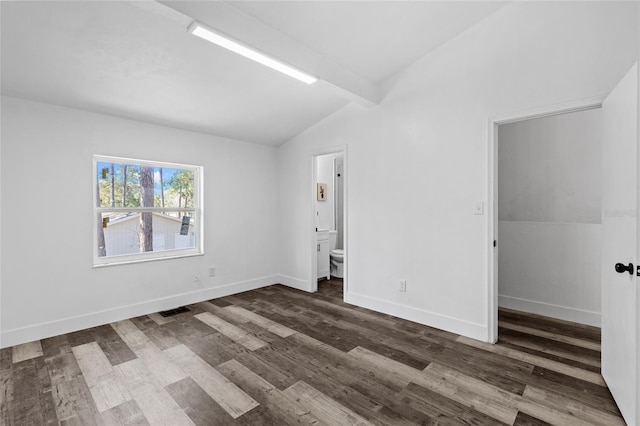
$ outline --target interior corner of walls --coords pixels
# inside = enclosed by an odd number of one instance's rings
[[[271,275],[240,282],[232,283],[217,287],[200,290],[167,297],[78,316],[65,318],[52,321],[9,330],[1,330],[0,335],[0,349],[20,344],[106,324],[181,306],[227,296],[279,283],[280,275]]]
[[[277,277],[279,277],[279,283],[286,286],[303,291],[308,292],[312,291],[309,281],[281,274]]]
[[[587,311],[564,306],[557,305],[536,301],[502,295],[498,295],[498,306],[505,308],[556,318],[567,321],[575,322],[597,327],[601,327],[601,314],[598,312]]]
[[[487,325],[462,320],[421,309],[416,308],[379,299],[348,291],[345,294],[345,301],[351,304],[421,324],[485,342],[488,342],[489,331]]]

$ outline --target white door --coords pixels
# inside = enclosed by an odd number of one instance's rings
[[[637,88],[638,76],[636,64],[610,94],[603,104],[603,127],[602,238],[602,374],[627,423],[636,426],[640,421],[638,415],[640,394],[638,388],[638,334],[640,330],[638,311],[639,281],[636,268],[638,259],[636,249],[638,238],[637,227],[638,199],[638,144],[637,125],[638,117]]]

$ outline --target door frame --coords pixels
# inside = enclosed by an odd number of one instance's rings
[[[534,108],[517,112],[503,114],[489,118],[488,125],[488,160],[487,211],[487,284],[487,342],[496,343],[498,339],[498,252],[500,245],[498,233],[498,127],[503,124],[593,109],[601,107],[607,95],[602,95]],[[497,246],[493,248],[493,241],[497,241]]]
[[[636,261],[639,261],[638,257],[640,253],[640,172],[637,172],[637,192],[636,215]],[[640,397],[640,338],[638,338],[636,344],[636,396]],[[636,62],[637,70],[637,111],[640,112],[640,60]],[[640,164],[640,118],[637,121],[637,138],[638,142],[637,156],[638,164]],[[636,419],[640,419],[640,403],[636,401]],[[640,329],[640,309],[637,309],[636,322],[638,329]],[[640,291],[637,292],[637,306],[640,306]],[[638,32],[639,39],[638,50],[640,55],[640,29]],[[640,17],[640,7],[639,9],[639,19]],[[640,282],[636,281],[637,286]],[[635,268],[639,268],[637,264]]]
[[[317,252],[316,248],[317,240],[315,222],[316,224],[316,206],[317,180],[317,157],[325,155],[338,154],[342,154],[343,158],[343,224],[344,273],[343,282],[343,300],[346,300],[346,296],[348,287],[348,199],[348,160],[347,145],[341,145],[320,149],[312,152],[310,157],[312,174],[311,177],[311,189],[310,194],[312,194],[310,206],[311,216],[309,245],[311,256],[311,268],[309,288],[311,292],[317,292],[318,287],[317,274]]]

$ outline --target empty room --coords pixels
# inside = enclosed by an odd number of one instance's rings
[[[0,425],[554,425],[640,425],[640,85],[640,1],[603,1],[52,1],[0,1]]]

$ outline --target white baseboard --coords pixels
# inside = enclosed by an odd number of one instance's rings
[[[280,283],[286,286],[303,291],[309,292],[311,291],[309,282],[301,279],[285,275],[279,275]]]
[[[352,304],[379,312],[391,315],[421,324],[451,332],[457,334],[483,341],[487,341],[488,331],[486,325],[474,323],[446,316],[428,311],[375,298],[351,292],[347,292],[345,296],[345,302]]]
[[[540,302],[501,295],[498,295],[498,306],[507,308],[536,314],[584,324],[599,327],[601,326],[601,314],[598,312],[594,312]]]
[[[15,329],[3,331],[0,335],[0,348],[9,347],[19,344],[93,327],[164,310],[239,293],[279,283],[280,275],[272,275],[251,280],[229,284],[218,287],[205,289],[167,297],[78,316],[65,318]]]

